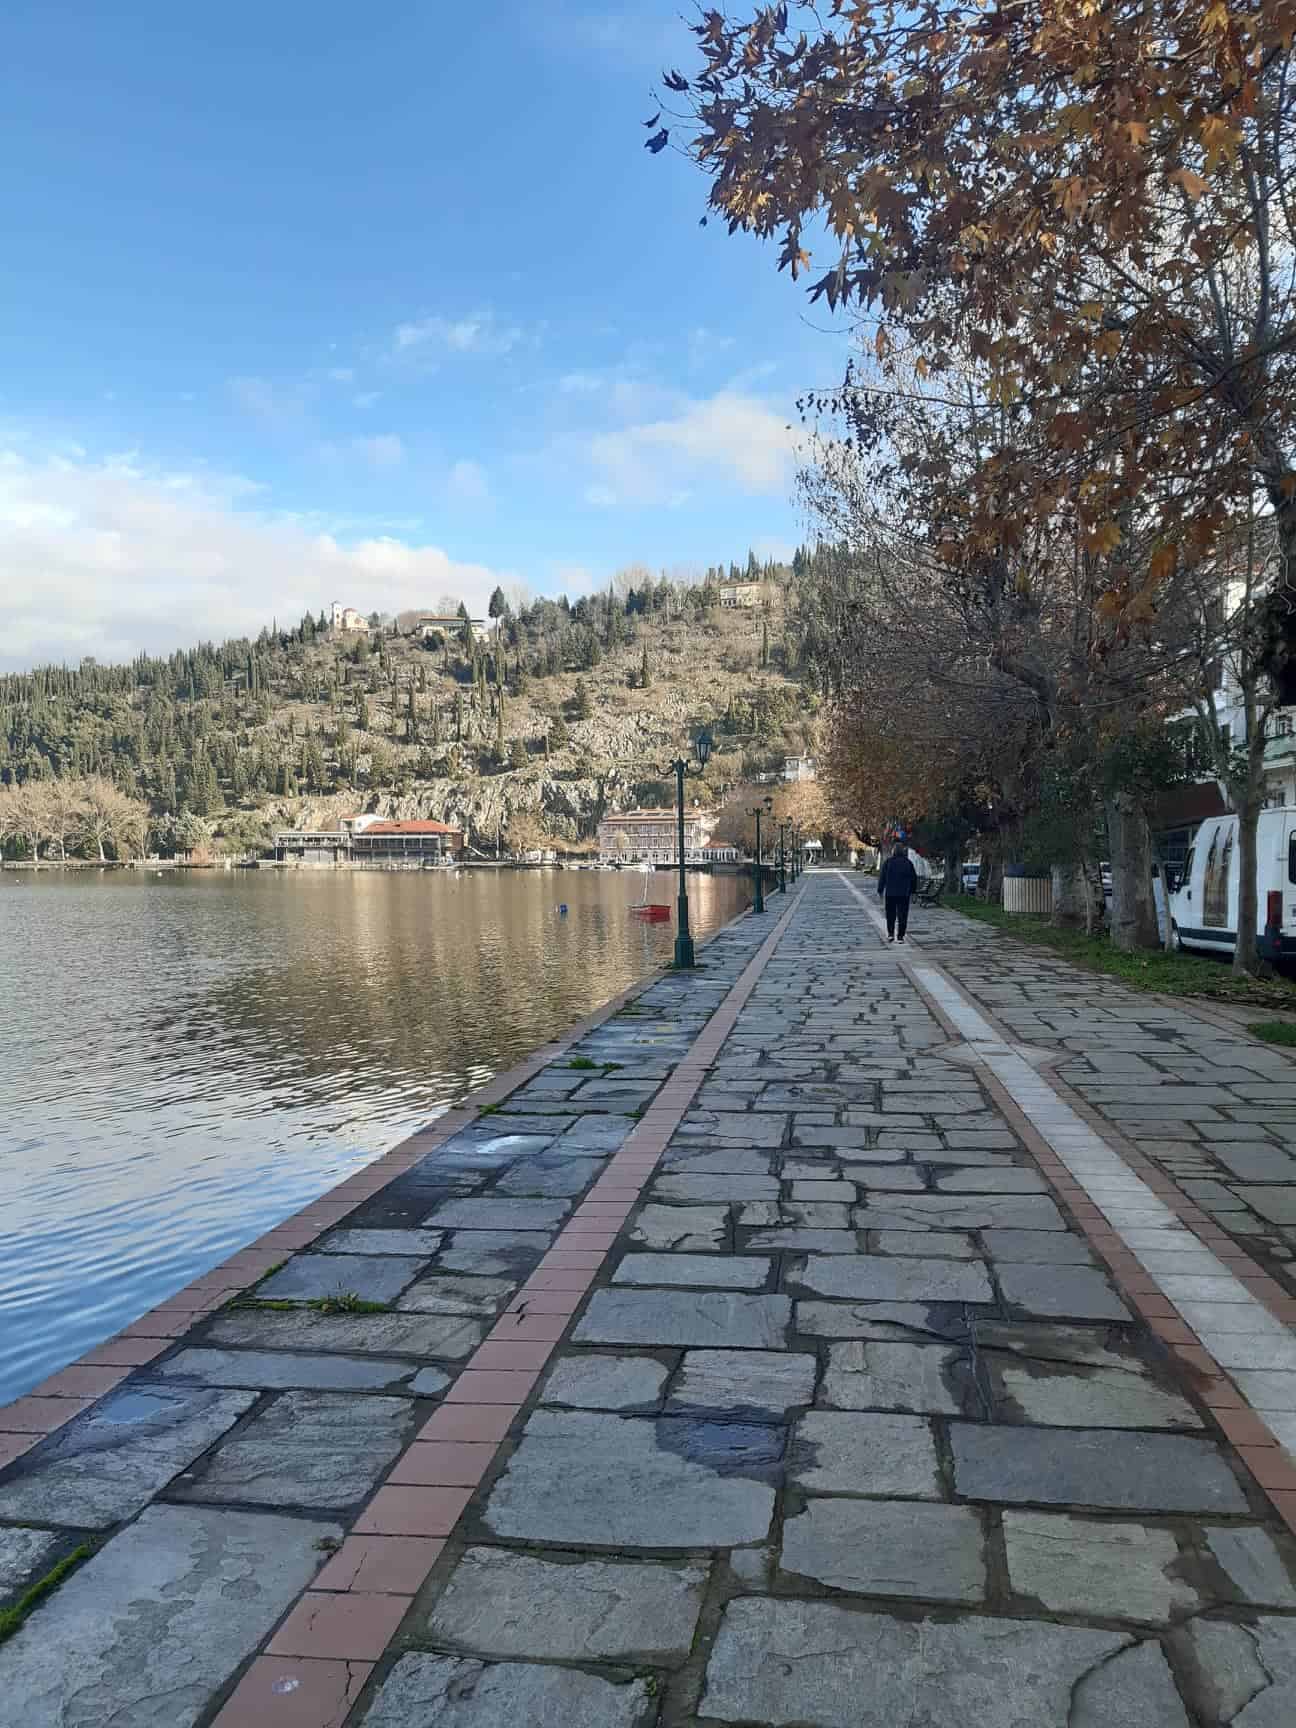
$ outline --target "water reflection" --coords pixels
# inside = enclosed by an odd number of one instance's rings
[[[631,918],[643,878],[588,873],[335,874],[244,872],[214,875],[0,876],[0,1315],[0,1402],[15,1396],[633,981],[669,961],[674,928]],[[730,877],[690,880],[695,929],[705,934],[743,905],[746,887]],[[668,900],[672,883],[658,875],[651,898]]]

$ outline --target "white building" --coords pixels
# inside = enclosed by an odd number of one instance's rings
[[[759,582],[723,583],[719,588],[719,603],[722,608],[754,609],[759,606],[762,596],[762,586]]]
[[[810,756],[793,755],[784,757],[783,780],[793,782],[814,782],[817,777],[816,759]]]
[[[675,811],[662,809],[629,812],[605,817],[599,824],[598,835],[600,861],[615,864],[648,863],[654,865],[678,864],[678,817]],[[694,811],[685,815],[685,863],[699,865],[704,862],[704,851],[714,826],[713,812]]]
[[[353,608],[334,601],[331,613],[332,628],[336,631],[347,632],[368,632],[370,628],[367,618]]]
[[[462,634],[464,619],[458,615],[418,614],[409,624],[409,633],[420,637],[426,643],[438,640],[455,640]],[[496,621],[478,618],[468,619],[474,641],[487,641],[498,628]]]

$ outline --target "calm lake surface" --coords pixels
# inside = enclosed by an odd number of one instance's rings
[[[328,1188],[620,990],[671,960],[674,924],[646,925],[628,915],[645,890],[642,875],[547,871],[458,874],[240,871],[212,873],[0,873],[0,1404],[15,1397]],[[690,876],[694,930],[701,935],[730,919],[749,899],[745,880]],[[672,899],[671,877],[649,877],[652,900]]]

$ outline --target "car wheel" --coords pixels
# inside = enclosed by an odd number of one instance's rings
[[[1182,953],[1183,949],[1178,925],[1172,920],[1170,934],[1170,951],[1176,953]]]

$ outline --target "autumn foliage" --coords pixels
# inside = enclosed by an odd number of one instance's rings
[[[897,6],[835,0],[829,12],[797,3],[766,6],[739,20],[710,10],[696,28],[702,71],[668,77],[666,101],[688,100],[675,125],[711,178],[710,205],[729,223],[777,241],[779,266],[806,280],[812,298],[860,318],[870,364],[854,373],[845,396],[859,438],[877,443],[887,432],[876,405],[916,381],[957,418],[979,411],[977,463],[950,485],[939,454],[911,456],[910,477],[929,489],[932,521],[949,562],[1012,557],[1041,520],[1069,525],[1086,553],[1111,560],[1106,610],[1137,625],[1152,616],[1159,588],[1182,562],[1209,556],[1240,504],[1258,490],[1278,518],[1285,556],[1295,553],[1296,308],[1291,55],[1296,0],[1114,0],[1024,0],[1014,4]],[[1136,560],[1125,552],[1133,519],[1143,528]]]

